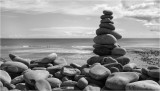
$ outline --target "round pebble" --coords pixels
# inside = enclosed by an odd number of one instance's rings
[[[112,11],[108,10],[104,10],[103,13],[105,15],[112,15],[114,13]]]
[[[112,51],[111,54],[113,55],[117,55],[124,56],[126,53],[126,49],[124,48],[119,47],[115,47]]]
[[[111,30],[115,30],[115,26],[113,24],[109,23],[102,23],[98,26],[101,28],[106,28]]]

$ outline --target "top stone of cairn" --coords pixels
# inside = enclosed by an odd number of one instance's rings
[[[114,13],[112,11],[108,10],[104,10],[103,13],[105,15],[112,15]]]

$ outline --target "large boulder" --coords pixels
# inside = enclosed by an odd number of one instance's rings
[[[139,81],[127,84],[125,88],[126,90],[127,91],[160,91],[160,85],[156,82],[152,80],[142,80],[144,81]]]
[[[126,85],[129,83],[137,81],[139,79],[139,75],[138,77],[137,73],[133,72],[114,72],[116,73],[112,73],[107,79],[105,85],[106,87],[114,90],[124,90]]]

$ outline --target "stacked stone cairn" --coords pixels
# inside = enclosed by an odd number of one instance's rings
[[[150,66],[146,68],[138,68],[135,63],[131,63],[129,58],[125,57],[126,51],[125,49],[121,47],[115,42],[123,37],[115,31],[114,23],[111,21],[113,17],[112,14],[114,14],[110,11],[106,10],[102,12],[105,14],[101,16],[101,21],[100,28],[96,32],[97,36],[94,39],[95,44],[92,46],[95,48],[93,52],[99,56],[94,56],[88,59],[84,65],[80,65],[73,63],[67,64],[66,60],[62,57],[58,57],[56,53],[52,53],[40,59],[27,59],[13,54],[9,54],[10,62],[4,59],[0,61],[0,91],[24,91],[28,90],[49,91],[71,91],[75,90],[92,91],[160,91],[160,78],[159,76],[160,72],[160,68],[156,66]]]

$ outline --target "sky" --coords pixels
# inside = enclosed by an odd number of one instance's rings
[[[109,10],[113,11],[113,15],[114,17],[113,21],[116,28],[115,30],[123,36],[123,38],[160,38],[160,0],[0,0],[1,14],[0,31],[0,38],[92,38],[96,36],[95,32],[99,27],[100,21],[100,17],[103,13],[102,14],[103,10]]]

